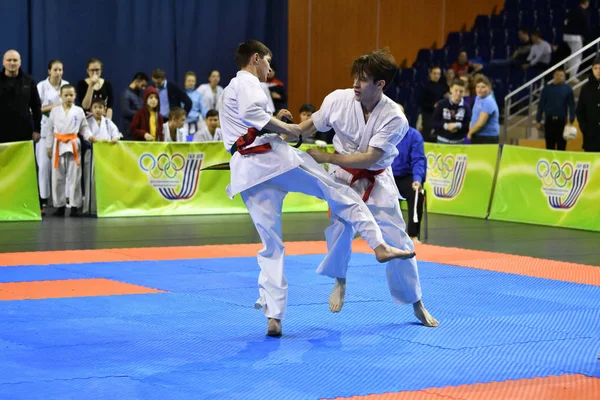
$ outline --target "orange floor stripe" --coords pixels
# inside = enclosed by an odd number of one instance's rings
[[[574,375],[567,375],[499,382],[481,383],[470,385],[463,385],[454,387],[436,388],[408,392],[392,393],[344,398],[344,400],[410,400],[456,399],[467,400],[523,400],[596,400],[600,398],[600,379],[576,374]]]
[[[138,294],[161,293],[164,291],[142,286],[101,278],[94,278],[90,279],[77,279],[23,282],[0,283],[0,300],[16,300],[81,297]]]
[[[523,256],[429,245],[424,244],[416,246],[417,256],[420,260],[494,271],[593,285],[600,285],[600,271],[597,267],[565,262],[546,260]],[[84,263],[89,262],[107,262],[186,259],[254,256],[263,246],[259,244],[239,244],[235,245],[220,245],[175,247],[61,251],[13,253],[0,253],[0,266],[15,266]],[[311,241],[309,242],[286,242],[286,255],[323,254],[327,251],[325,241]],[[354,252],[372,253],[372,251],[363,240],[356,240],[353,247]]]

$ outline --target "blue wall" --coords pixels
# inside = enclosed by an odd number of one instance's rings
[[[120,123],[120,115],[117,98],[130,82],[134,73],[139,70],[150,74],[153,69],[160,68],[166,71],[167,79],[183,86],[183,76],[188,69],[197,73],[199,84],[206,82],[211,69],[221,70],[221,85],[225,86],[237,71],[234,58],[235,50],[240,42],[252,38],[262,41],[273,51],[279,79],[287,82],[288,0],[106,0],[84,1],[60,0],[0,1],[0,14],[4,17],[0,29],[0,53],[14,47],[21,53],[23,69],[39,81],[47,77],[47,62],[52,59],[61,59],[65,65],[64,78],[74,84],[86,77],[86,61],[92,57],[100,58],[104,65],[102,76],[112,82],[115,93],[115,122]]]

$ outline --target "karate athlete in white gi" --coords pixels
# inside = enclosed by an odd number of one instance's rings
[[[219,128],[219,115],[216,110],[212,109],[207,112],[205,122],[205,126],[199,129],[194,136],[193,141],[196,142],[204,142],[223,141],[223,134],[221,128]]]
[[[319,111],[313,113],[311,118],[300,124],[304,134],[313,134],[317,131],[326,132],[333,128],[336,133],[333,142],[336,154],[325,153],[317,149],[307,151],[318,163],[330,163],[329,171],[339,183],[351,188],[363,198],[381,228],[385,242],[406,251],[414,251],[414,245],[407,234],[398,201],[400,197],[391,169],[391,164],[398,153],[396,146],[407,133],[408,123],[404,115],[393,101],[383,94],[383,90],[392,79],[398,68],[392,55],[387,50],[380,50],[361,57],[354,61],[352,68],[354,80],[353,89],[336,90],[326,97]],[[332,225],[325,231],[329,253],[317,269],[317,273],[337,279],[330,300],[331,312],[339,312],[343,305],[346,286],[346,276],[355,231],[352,225],[333,214]],[[397,258],[387,263],[386,272],[390,293],[397,304],[413,304],[415,316],[426,326],[433,327],[440,325],[425,309],[421,300],[421,291],[416,258],[402,260]]]
[[[401,250],[388,246],[384,241],[380,230],[360,196],[349,187],[335,182],[309,155],[290,146],[277,134],[264,134],[260,130],[283,133],[293,140],[300,135],[300,126],[287,124],[273,117],[266,112],[267,99],[259,81],[266,81],[270,68],[271,51],[263,44],[253,39],[239,45],[236,54],[236,62],[240,70],[224,91],[220,118],[223,131],[225,148],[233,154],[230,162],[231,184],[226,188],[230,198],[239,193],[245,204],[261,238],[263,248],[258,254],[258,262],[261,269],[258,283],[260,296],[255,305],[256,309],[262,307],[268,319],[267,336],[280,336],[282,332],[281,321],[285,315],[288,285],[284,272],[284,261],[285,249],[282,238],[281,217],[283,201],[288,192],[300,192],[327,200],[333,214],[352,224],[374,251],[378,262],[385,262],[395,258],[414,258],[413,250]],[[289,111],[283,109],[279,116],[287,115],[291,119]]]
[[[100,142],[106,142],[117,143],[120,139],[121,135],[116,125],[110,120],[104,117],[106,109],[105,104],[105,99],[97,98],[92,100],[91,110],[92,114],[87,120],[91,135],[88,140],[93,143]],[[96,214],[96,199],[95,184],[94,163],[91,150],[87,150],[84,156],[84,181],[87,186],[85,198],[83,202],[83,213]]]
[[[63,73],[63,65],[61,61],[57,60],[51,60],[48,65],[48,78],[38,83],[37,88],[40,98],[42,106],[41,135],[41,140],[36,145],[36,159],[38,167],[38,177],[40,196],[43,200],[47,200],[50,196],[51,192],[51,172],[52,168],[51,163],[47,156],[46,143],[48,135],[48,122],[50,111],[54,108],[61,105],[60,92],[60,88],[70,82],[62,79]]]
[[[186,134],[184,128],[186,118],[186,114],[185,110],[179,107],[175,107],[170,110],[169,115],[169,120],[163,124],[163,128],[164,142],[177,142],[182,143],[186,142]]]
[[[81,171],[81,163],[80,152],[81,146],[78,134],[82,135],[84,139],[88,140],[91,134],[86,118],[85,113],[82,108],[74,105],[75,95],[75,88],[69,84],[62,87],[60,91],[62,105],[51,110],[48,125],[49,133],[46,141],[48,158],[52,159],[52,196],[54,205],[57,209],[53,215],[60,216],[65,215],[66,199],[68,194],[71,207],[70,216],[79,216],[79,210],[82,204]]]

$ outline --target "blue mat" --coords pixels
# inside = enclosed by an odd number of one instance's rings
[[[417,325],[410,306],[397,307],[391,303],[383,269],[371,255],[354,254],[350,270],[346,303],[341,314],[329,313],[327,302],[333,281],[314,272],[322,256],[288,256],[286,270],[290,286],[288,309],[283,339],[265,338],[266,322],[261,312],[253,309],[258,271],[255,258],[213,259],[82,264],[0,268],[0,282],[92,278],[105,278],[166,290],[161,294],[113,296],[0,302],[0,399],[161,399],[174,398],[215,399],[316,399],[390,392],[577,373],[600,378],[600,363],[595,359],[600,349],[600,287],[423,262],[419,263],[425,305],[442,323],[436,330]]]

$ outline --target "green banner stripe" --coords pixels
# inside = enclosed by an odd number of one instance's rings
[[[0,221],[36,221],[41,220],[38,186],[37,182],[34,149],[33,141],[0,144]]]
[[[94,143],[94,150],[98,217],[121,217],[159,215],[194,215],[235,214],[248,213],[239,195],[232,200],[227,197],[226,188],[230,181],[230,171],[226,169],[202,169],[230,162],[231,155],[226,152],[222,143],[157,143],[122,142],[116,143]],[[283,212],[301,212],[324,211],[328,209],[326,202],[312,197],[297,193],[289,193],[284,203]],[[307,149],[315,146],[305,145],[301,149]],[[331,146],[327,151],[334,151]]]
[[[427,192],[428,211],[436,213],[485,218],[488,211],[488,206],[492,192],[493,181],[498,157],[499,145],[453,145],[425,143],[425,153],[427,161],[427,178],[424,186]]]
[[[490,219],[538,224],[600,231],[600,158],[597,153],[564,152],[543,150],[512,146],[504,146],[491,212]]]

